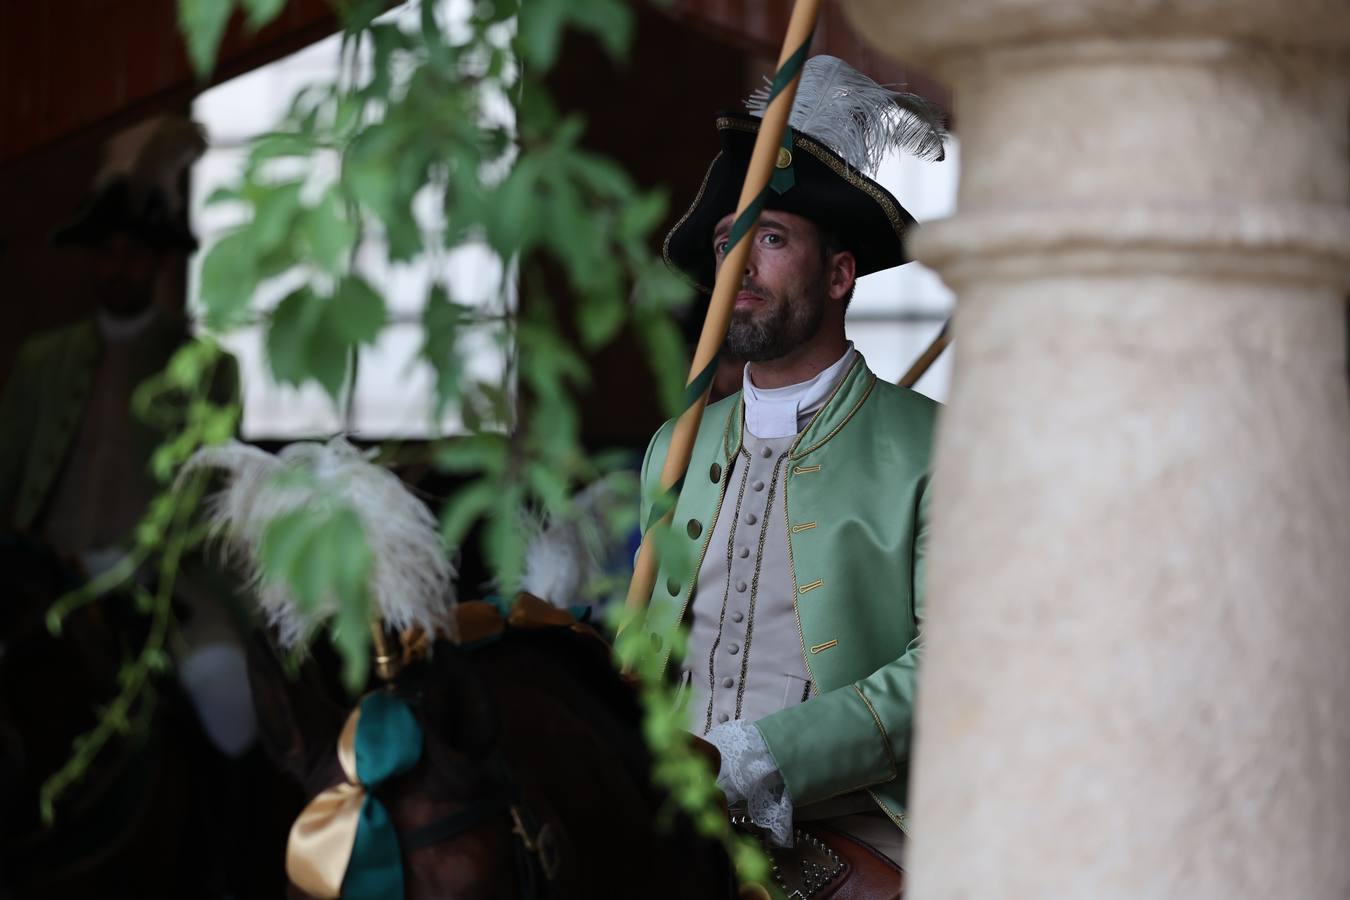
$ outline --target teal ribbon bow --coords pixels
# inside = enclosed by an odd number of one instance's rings
[[[404,895],[402,854],[397,831],[385,807],[374,793],[379,785],[412,769],[422,756],[423,733],[407,703],[388,691],[377,691],[366,696],[361,703],[355,743],[357,776],[366,791],[351,857],[342,885],[342,898],[353,900],[401,900]]]

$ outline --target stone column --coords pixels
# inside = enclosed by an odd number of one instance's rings
[[[845,0],[858,31],[909,63],[927,67],[954,87],[964,167],[956,216],[925,228],[913,247],[956,291],[954,383],[938,442],[928,598],[928,646],[919,699],[910,853],[912,899],[1342,900],[1350,896],[1350,407],[1346,359],[1350,242],[1350,2],[1336,0]]]

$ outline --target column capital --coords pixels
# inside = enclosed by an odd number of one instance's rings
[[[1164,36],[1170,43],[1189,38],[1209,41],[1218,38],[1333,50],[1350,46],[1350,5],[1340,0],[1175,0],[1165,3],[1136,0],[902,0],[843,0],[846,14],[857,32],[883,51],[947,77],[947,59],[998,46],[1039,44],[1107,38],[1117,41]],[[1110,52],[1108,47],[1098,46],[1086,52]]]

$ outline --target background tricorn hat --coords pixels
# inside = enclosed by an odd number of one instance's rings
[[[103,164],[92,183],[89,195],[74,218],[56,231],[51,239],[58,244],[94,244],[114,234],[124,234],[157,249],[191,252],[199,246],[186,221],[183,182],[185,170],[204,153],[207,143],[203,128],[196,123],[181,117],[166,116],[149,119],[112,137],[105,146]]]
[[[946,130],[942,109],[916,95],[888,90],[834,57],[821,55],[806,61],[789,121],[791,143],[781,148],[764,207],[798,214],[816,223],[855,255],[858,277],[908,262],[904,238],[916,221],[885,188],[872,179],[890,149],[902,149],[926,159],[942,160]],[[666,237],[663,254],[668,264],[691,280],[700,290],[711,291],[714,280],[713,232],[718,221],[735,209],[770,91],[762,87],[746,103],[751,114],[725,113],[715,120],[722,144],[692,204]]]

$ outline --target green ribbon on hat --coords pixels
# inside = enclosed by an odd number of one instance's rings
[[[794,163],[793,146],[794,132],[791,126],[787,125],[784,129],[782,142],[779,151],[779,157],[769,183],[769,187],[776,193],[782,195],[796,185]]]
[[[776,190],[774,181],[792,180],[778,194],[795,184],[795,176],[791,174],[791,165],[782,170],[776,170],[770,181],[746,207],[734,222],[728,236],[727,253],[743,238],[757,220],[764,207],[769,190]],[[769,95],[765,103],[766,109],[774,100],[801,72],[814,34],[814,29],[802,44],[784,63],[776,73],[772,81]],[[792,130],[789,126],[784,128],[784,142],[781,146],[791,153]],[[779,172],[789,172],[780,178]]]

